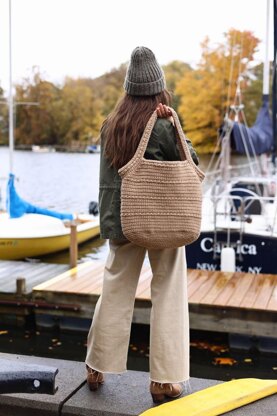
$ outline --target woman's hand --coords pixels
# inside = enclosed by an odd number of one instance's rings
[[[156,107],[157,114],[159,118],[167,118],[172,116],[172,113],[169,107],[161,103],[160,102],[157,108]]]

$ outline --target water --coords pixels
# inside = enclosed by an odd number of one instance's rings
[[[88,213],[88,209],[89,201],[98,201],[99,166],[100,158],[99,154],[65,153],[36,153],[28,151],[14,151],[14,173],[18,179],[15,183],[18,194],[24,199],[35,205],[54,210],[63,212],[80,213]],[[79,249],[79,260],[96,259],[105,260],[108,249],[107,243],[101,239],[96,239],[83,244]],[[9,171],[9,149],[5,147],[0,147],[0,186],[2,197],[2,208],[4,208],[5,194],[7,179]],[[59,263],[69,264],[69,253],[66,251],[52,255],[41,257],[44,262]]]
[[[19,180],[16,183],[16,187],[20,196],[36,205],[42,206],[46,208],[64,211],[84,213],[88,213],[88,205],[90,201],[97,200],[98,196],[99,166],[99,154],[50,153],[37,153],[26,151],[14,151],[14,173]],[[0,147],[0,177],[8,177],[9,167],[9,152],[8,148]],[[5,191],[3,184],[1,189]]]
[[[215,379],[220,380],[230,380],[234,378],[249,377],[268,379],[277,379],[277,363],[276,354],[262,354],[253,347],[243,350],[230,347],[228,334],[191,330],[190,367],[190,377]],[[26,328],[14,328],[1,325],[0,330],[0,352],[39,356],[51,358],[80,361],[84,362],[86,355],[86,349],[87,333],[83,332],[62,331],[57,328],[51,331],[41,331],[28,324]],[[149,371],[149,326],[133,324],[131,334],[128,355],[127,368],[131,370],[144,371]],[[220,365],[215,362],[220,358],[227,358],[227,363]]]

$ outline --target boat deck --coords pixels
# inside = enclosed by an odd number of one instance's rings
[[[277,275],[255,275],[248,273],[232,273],[216,271],[196,270],[188,270],[188,290],[190,313],[190,323],[192,328],[229,332],[247,333],[256,335],[273,336],[277,333]],[[93,309],[102,289],[102,285],[104,264],[97,261],[82,263],[75,268],[61,274],[33,288],[33,296],[37,299],[42,299],[49,302],[70,302],[81,306],[79,317],[91,318]],[[151,306],[150,291],[150,286],[152,275],[150,266],[144,264],[136,293],[136,302],[133,322],[149,323],[149,314]]]

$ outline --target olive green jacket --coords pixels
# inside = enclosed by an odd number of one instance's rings
[[[99,180],[100,184],[99,195],[100,229],[100,236],[104,239],[123,239],[124,237],[122,230],[120,216],[120,203],[121,179],[116,168],[111,167],[104,154],[105,133],[102,129],[101,134],[100,179]],[[180,156],[175,135],[175,130],[171,122],[166,119],[158,118],[156,123],[152,131],[144,157],[147,159],[165,161],[163,160],[172,161],[180,160]],[[194,163],[198,164],[198,158],[189,140],[187,141]]]

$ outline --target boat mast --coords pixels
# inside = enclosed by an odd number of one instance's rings
[[[273,148],[273,155],[272,159],[275,169],[276,165],[275,161],[276,157],[277,139],[277,78],[277,24],[277,0],[272,0],[274,1],[273,10],[273,16],[274,38],[274,43],[273,72],[272,95],[272,110],[273,132],[273,137],[274,141]]]
[[[272,0],[267,0],[266,13],[266,22],[265,45],[265,52],[263,68],[263,94],[262,98],[263,104],[269,106],[269,94],[270,76],[270,72],[269,49],[269,40],[270,18],[270,7]],[[267,176],[269,171],[268,160],[267,155],[263,153],[258,158],[262,175]]]
[[[12,11],[12,0],[9,0],[9,157],[10,173],[14,172],[13,171],[13,162],[14,140],[14,136],[13,115],[13,107],[14,109],[13,100],[13,95],[12,74],[12,17],[11,19]]]
[[[271,0],[267,0],[266,19],[266,27],[265,48],[265,57],[263,71],[263,98],[268,97],[269,95],[269,78],[270,74],[269,55],[269,36],[270,16],[270,4]]]

